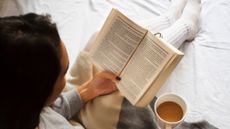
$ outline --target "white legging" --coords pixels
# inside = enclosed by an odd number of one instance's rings
[[[146,28],[154,33],[157,32],[161,33],[163,38],[164,39],[170,43],[177,48],[179,48],[182,44],[183,42],[189,38],[189,36],[190,30],[189,32],[190,27],[185,21],[179,20],[178,20],[174,23],[170,23],[170,19],[165,16],[158,16],[150,23],[152,24],[147,25]]]
[[[199,18],[201,6],[200,8],[200,0],[189,0],[186,5],[182,3],[186,1],[186,0],[183,1],[179,0],[174,0],[174,2],[169,9],[167,13],[159,16],[153,19],[150,24],[146,26],[146,28],[154,33],[157,32],[161,33],[163,37],[163,39],[167,41],[177,48],[179,48],[185,40],[190,40],[194,38],[197,32],[198,28]],[[91,42],[87,45],[85,50],[88,51],[90,48],[92,42]],[[94,40],[93,38],[91,41]],[[177,14],[179,15],[174,15]]]
[[[177,48],[179,48],[185,40],[189,39],[190,27],[187,23],[181,20],[178,20],[174,23],[170,23],[169,19],[165,16],[158,16],[150,23],[152,24],[147,25],[146,28],[154,33],[158,32],[162,34],[163,39],[165,40]],[[97,33],[95,33],[90,40],[86,46],[84,50],[87,51],[89,51],[92,45],[93,41],[95,38]]]

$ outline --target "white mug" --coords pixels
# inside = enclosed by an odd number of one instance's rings
[[[174,93],[166,93],[168,94],[164,94],[158,97],[156,101],[154,106],[154,110],[156,115],[156,119],[160,127],[160,128],[165,129],[171,129],[175,127],[183,122],[186,116],[187,112],[188,108],[187,110],[187,105],[185,99],[178,95]],[[166,120],[160,116],[158,112],[157,113],[157,109],[159,110],[161,110],[157,108],[162,104],[166,102],[170,102],[175,103],[181,107],[178,109],[182,109],[183,113],[181,117],[177,120],[172,122],[173,121]],[[165,113],[169,111],[168,109]],[[167,115],[166,113],[165,115]],[[163,108],[162,109],[163,111]]]

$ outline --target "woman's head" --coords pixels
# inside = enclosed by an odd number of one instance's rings
[[[1,90],[0,97],[0,101],[1,105],[0,110],[0,128],[10,128],[25,129],[34,128],[38,124],[40,112],[45,104],[49,101],[48,98],[53,98],[51,94],[58,91],[53,91],[57,84],[57,80],[60,80],[64,68],[67,63],[62,62],[63,52],[66,59],[67,57],[64,45],[62,44],[55,24],[53,24],[48,16],[44,16],[33,14],[29,14],[25,15],[0,18],[0,86]]]

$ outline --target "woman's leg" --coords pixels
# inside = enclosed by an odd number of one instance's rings
[[[187,2],[187,0],[172,0],[172,2],[167,12],[159,16],[152,20],[150,24],[146,26],[150,31],[157,32],[162,31],[162,30],[167,28],[169,27],[180,17]]]
[[[150,31],[157,32],[161,31],[169,27],[180,17],[187,2],[187,0],[172,0],[172,2],[167,12],[166,13],[161,15],[157,17],[151,21],[151,24],[146,26]],[[91,37],[89,41],[84,49],[84,51],[89,51],[92,47],[93,41],[95,40],[97,33],[94,33]]]
[[[199,20],[201,7],[200,0],[188,0],[188,1],[180,18],[170,27],[164,30],[160,31],[161,35],[162,33],[163,39],[164,39],[176,47],[180,47],[182,43],[186,40],[190,40],[194,39],[199,28]]]

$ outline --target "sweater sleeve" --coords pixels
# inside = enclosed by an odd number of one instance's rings
[[[51,106],[52,109],[60,114],[67,119],[69,119],[75,114],[78,112],[79,112],[83,105],[83,103],[78,92],[74,89],[69,91],[68,91],[61,94]]]

